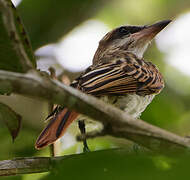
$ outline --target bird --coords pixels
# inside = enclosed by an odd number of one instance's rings
[[[162,75],[158,68],[152,63],[144,59],[143,55],[149,45],[156,35],[168,25],[172,20],[163,20],[150,25],[136,26],[130,25],[126,25],[115,28],[106,34],[100,41],[92,61],[92,65],[79,75],[70,85],[70,86],[79,90],[85,93],[99,98],[105,102],[109,103],[127,113],[137,120],[141,114],[152,101],[155,96],[161,92],[164,87],[164,80]],[[66,130],[71,123],[79,117],[79,113],[62,106],[58,105],[48,117],[50,120],[37,139],[35,146],[36,149],[40,149],[55,142],[58,139],[63,136]],[[84,126],[84,122],[81,120],[78,127],[84,129],[80,132],[85,133]]]

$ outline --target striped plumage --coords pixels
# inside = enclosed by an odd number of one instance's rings
[[[130,93],[135,93],[142,96],[153,94],[157,94],[161,91],[164,86],[163,78],[161,74],[158,70],[155,65],[142,59],[138,59],[134,54],[128,53],[126,54],[120,54],[118,58],[117,57],[109,63],[100,63],[96,65],[92,65],[73,82],[70,86],[77,88],[85,93],[90,94],[95,96],[110,95],[125,95]]]
[[[83,92],[100,98],[104,101],[110,103],[128,113],[135,118],[138,118],[152,100],[156,94],[160,93],[164,86],[163,78],[157,67],[150,62],[145,61],[142,56],[150,40],[171,21],[163,21],[150,26],[126,26],[126,31],[121,31],[120,27],[106,34],[104,38],[100,42],[100,44],[94,56],[93,65],[88,68],[76,79],[72,82],[71,86]],[[78,113],[59,106],[58,106],[49,117],[51,118],[49,123],[38,138],[35,147],[38,149],[52,143],[62,136],[69,125],[78,117]],[[119,33],[123,33],[123,36]]]

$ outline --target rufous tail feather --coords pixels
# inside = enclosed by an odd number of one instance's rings
[[[70,124],[76,119],[79,114],[74,111],[70,111],[66,108],[63,109],[63,110],[58,113],[54,118],[53,116],[49,123],[44,129],[41,133],[37,140],[35,144],[35,148],[38,149],[40,149],[44,147],[53,143],[62,136],[63,136],[65,131]]]

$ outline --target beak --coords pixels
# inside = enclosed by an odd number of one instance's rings
[[[150,41],[163,29],[172,21],[170,20],[162,20],[164,21],[160,21],[152,25],[146,26],[144,26],[144,28],[138,32],[133,34],[134,35],[132,35],[134,39],[138,41],[141,40],[146,41]]]

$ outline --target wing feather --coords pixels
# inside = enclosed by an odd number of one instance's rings
[[[129,61],[127,57],[126,59],[122,59],[113,61],[108,63],[101,63],[95,66],[89,67],[86,72],[85,72],[70,85],[76,87],[86,93],[91,94],[96,96],[107,95],[122,95],[130,93],[135,93],[144,95],[154,93],[158,93],[163,87],[163,81],[161,75],[155,66],[142,60],[140,61],[136,61],[133,59]]]

